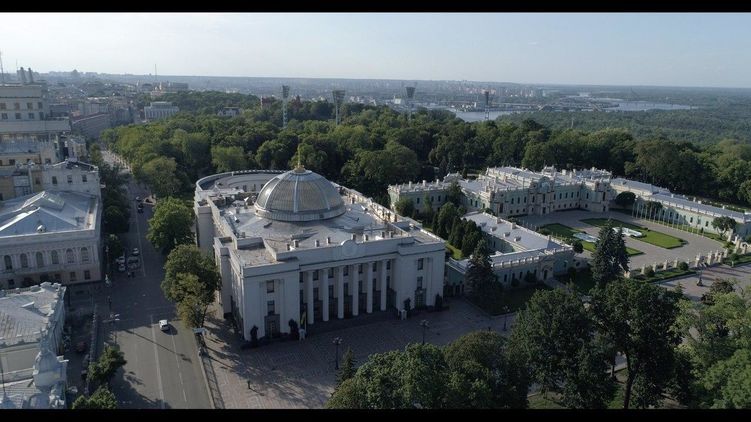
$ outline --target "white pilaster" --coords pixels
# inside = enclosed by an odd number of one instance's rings
[[[388,260],[382,260],[379,265],[380,265],[380,310],[385,312],[386,308],[387,288],[387,283],[386,279],[388,272],[387,268],[387,264]]]
[[[305,286],[307,298],[306,302],[307,306],[307,324],[312,325],[314,324],[314,284],[312,278],[312,271],[306,271],[304,276]]]
[[[359,280],[358,265],[350,265],[350,279],[352,299],[352,316],[359,316],[359,287],[358,278]]]
[[[322,298],[322,320],[326,323],[329,319],[329,286],[328,271],[328,269],[321,270],[321,280],[319,292]]]
[[[372,313],[373,309],[372,303],[373,301],[373,273],[372,268],[373,264],[372,262],[368,262],[364,264],[366,267],[365,276],[366,274],[366,281],[365,285],[366,291],[366,313]]]
[[[336,285],[337,293],[337,319],[344,319],[344,301],[345,297],[344,293],[343,266],[339,266],[335,268]]]

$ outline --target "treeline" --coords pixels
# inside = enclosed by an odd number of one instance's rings
[[[388,108],[349,104],[343,105],[341,125],[333,124],[333,105],[327,102],[290,102],[288,111],[289,125],[282,129],[281,103],[277,101],[262,109],[258,103],[236,118],[222,118],[215,115],[182,113],[169,119],[144,125],[121,127],[104,132],[102,138],[130,162],[137,179],[150,185],[158,195],[189,194],[198,178],[212,173],[252,168],[289,169],[297,162],[298,149],[304,166],[336,182],[358,190],[384,204],[388,203],[386,188],[390,184],[440,177],[451,171],[479,171],[488,166],[513,165],[538,170],[548,164],[564,169],[597,167],[610,170],[615,174],[663,186],[679,192],[741,204],[751,204],[751,146],[742,141],[726,140],[705,146],[662,138],[637,139],[626,129],[605,129],[589,132],[576,129],[554,130],[533,120],[466,123],[449,112],[420,110],[410,120]],[[198,92],[190,95],[206,98],[191,100],[197,104],[210,103],[215,93]]]

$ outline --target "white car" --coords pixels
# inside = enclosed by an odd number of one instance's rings
[[[140,254],[140,252],[138,248],[133,248],[131,254],[133,256],[139,256]]]
[[[159,326],[160,330],[165,331],[169,331],[170,329],[170,325],[168,321],[169,320],[164,319],[159,321]]]
[[[124,254],[116,259],[116,262],[121,265],[124,265],[126,262],[126,258]]]

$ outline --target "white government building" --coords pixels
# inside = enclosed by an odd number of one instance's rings
[[[577,260],[571,246],[558,242],[552,238],[486,213],[472,212],[465,215],[464,219],[474,221],[482,231],[490,253],[491,264],[498,281],[507,287],[528,285],[528,280],[545,283],[557,275],[566,274],[569,268],[583,268],[584,264]],[[467,287],[464,278],[470,259],[456,260],[450,257],[446,266],[448,288],[454,294],[462,294]]]
[[[102,274],[100,258],[100,230],[101,210],[99,192],[93,193],[69,191],[45,191],[0,202],[0,279],[0,289],[11,289],[51,281],[67,284],[81,283],[101,280]],[[58,181],[67,184],[67,180]]]
[[[437,295],[443,296],[445,257],[445,242],[356,191],[337,185],[317,174],[299,167],[289,172],[254,170],[218,174],[200,179],[196,185],[194,210],[196,215],[198,245],[202,250],[215,256],[222,280],[221,303],[225,316],[232,315],[246,340],[251,339],[251,330],[256,326],[258,339],[290,332],[289,320],[306,323],[309,331],[328,321],[384,311],[401,311],[409,298],[410,308],[433,306]]]
[[[174,106],[171,102],[159,101],[154,101],[156,102],[151,102],[149,106],[144,106],[144,116],[145,120],[150,121],[166,118],[178,113],[180,109],[176,106]]]
[[[65,315],[64,299],[66,288],[58,284],[44,283],[30,288],[5,291],[0,290],[0,365],[2,372],[0,395],[0,409],[33,409],[66,408],[67,362],[62,355],[61,345]]]
[[[512,167],[489,168],[475,180],[463,179],[457,174],[449,174],[444,179],[431,182],[411,183],[389,186],[388,191],[392,205],[402,198],[410,198],[420,212],[424,209],[426,197],[430,198],[435,211],[446,202],[446,195],[452,183],[457,182],[461,189],[462,203],[468,210],[491,210],[493,214],[503,218],[528,215],[541,215],[569,209],[580,209],[596,212],[609,211],[613,201],[620,192],[632,191],[638,198],[634,210],[640,216],[646,216],[642,211],[646,201],[660,202],[663,207],[657,214],[647,217],[669,223],[686,225],[709,232],[718,232],[710,224],[715,217],[727,216],[734,219],[737,224],[734,234],[744,237],[751,234],[751,213],[735,211],[702,203],[653,185],[622,178],[613,178],[610,172],[598,169],[570,170],[557,171],[554,167],[546,167],[539,172]]]

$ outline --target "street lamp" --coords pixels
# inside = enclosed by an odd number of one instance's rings
[[[339,369],[338,356],[338,352],[339,346],[342,342],[342,340],[340,337],[336,337],[333,339],[333,343],[336,347],[335,362],[335,369],[337,370]]]
[[[422,343],[424,346],[425,342],[425,337],[426,329],[428,328],[429,324],[427,320],[422,320],[420,323],[420,325],[423,329],[423,334]]]

